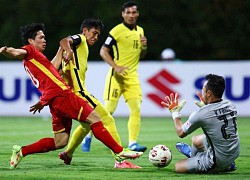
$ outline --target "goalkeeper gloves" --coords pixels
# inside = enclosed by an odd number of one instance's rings
[[[163,106],[168,108],[172,115],[173,120],[174,119],[178,117],[179,119],[180,117],[181,116],[179,112],[180,112],[183,107],[186,103],[186,100],[182,100],[182,101],[179,105],[178,102],[179,94],[177,93],[173,94],[172,92],[170,95],[171,96],[166,96],[165,99],[165,103],[163,100],[161,103]]]
[[[199,92],[197,92],[197,96],[199,97],[200,101],[197,101],[196,99],[195,103],[197,106],[201,108],[202,107],[205,105],[204,100],[204,98],[203,98],[201,93]]]

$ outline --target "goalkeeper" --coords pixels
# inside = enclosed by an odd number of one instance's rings
[[[161,104],[170,110],[173,119],[176,132],[179,137],[183,138],[190,134],[199,128],[203,129],[204,134],[198,135],[192,137],[192,145],[191,147],[187,144],[180,142],[176,144],[177,149],[189,158],[177,162],[175,165],[175,171],[178,173],[217,173],[237,170],[234,161],[239,155],[240,149],[238,132],[237,131],[237,111],[235,106],[230,101],[221,99],[225,89],[225,82],[224,77],[212,74],[208,74],[205,78],[205,81],[202,89],[202,93],[197,94],[201,101],[194,102],[201,108],[197,111],[193,112],[185,123],[182,123],[180,113],[182,108],[187,102],[183,101],[178,105],[178,94],[170,94],[170,96],[166,96],[164,101]]]

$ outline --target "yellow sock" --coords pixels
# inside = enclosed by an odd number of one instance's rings
[[[100,102],[96,107],[95,109],[100,116],[103,123],[105,127],[109,132],[116,142],[120,145],[121,145],[121,142],[119,134],[118,134],[114,119],[110,114],[104,107]]]
[[[90,125],[86,123],[81,123],[81,125],[80,125],[76,128],[72,134],[72,136],[69,142],[66,151],[67,149],[68,154],[72,156],[75,150],[80,144],[85,136],[87,135],[90,130]]]
[[[121,145],[121,140],[116,127],[114,118],[110,115],[110,114],[104,107],[100,102],[96,107],[95,109],[101,118],[102,121],[105,127],[109,132],[115,141],[120,145]],[[112,150],[111,152],[113,153]]]
[[[127,102],[128,106],[130,110],[130,115],[128,123],[128,127],[129,139],[130,142],[137,142],[138,137],[139,135],[141,123],[140,110],[141,100],[137,99],[128,99]]]

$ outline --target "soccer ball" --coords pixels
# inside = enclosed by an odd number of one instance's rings
[[[172,154],[170,150],[167,146],[163,145],[157,145],[153,147],[152,147],[149,152],[149,160],[154,166],[158,167],[162,168],[160,167],[165,167],[169,165],[172,159]]]

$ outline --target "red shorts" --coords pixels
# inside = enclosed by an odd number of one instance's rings
[[[78,120],[78,121],[82,122],[86,121],[86,119],[93,110],[93,108],[89,105],[87,101],[85,101],[70,91],[65,91],[65,92],[54,98],[53,98],[49,104],[51,115],[52,113],[52,125],[54,133],[56,133],[65,132],[70,133],[72,125],[72,119]]]

